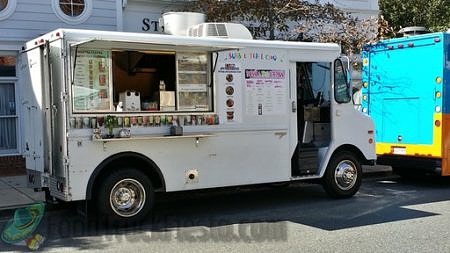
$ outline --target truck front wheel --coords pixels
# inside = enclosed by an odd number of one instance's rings
[[[331,196],[337,198],[345,198],[353,196],[359,189],[361,184],[362,176],[362,169],[359,161],[355,157],[355,155],[349,152],[343,152],[336,154],[331,158],[326,170],[325,174],[323,178],[323,186],[326,192]]]
[[[132,168],[116,169],[104,179],[99,187],[96,202],[99,214],[109,222],[118,225],[135,224],[143,220],[149,213],[153,207],[154,193],[151,182],[146,175],[138,170]]]

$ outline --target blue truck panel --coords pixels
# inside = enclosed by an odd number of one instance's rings
[[[438,77],[443,77],[444,61],[444,37],[447,38],[449,34],[439,33],[387,40],[374,44],[366,46],[362,54],[363,60],[363,92],[362,110],[367,113],[374,119],[376,131],[375,135],[377,143],[433,145],[434,113],[450,112],[450,107],[442,103],[445,93],[450,94],[450,90],[443,91],[443,84],[435,84]]]
[[[443,81],[444,93],[444,97],[446,97],[450,96],[450,34],[445,32],[444,37],[444,72],[443,77],[444,75]],[[444,113],[450,114],[450,99],[446,99],[443,108]]]

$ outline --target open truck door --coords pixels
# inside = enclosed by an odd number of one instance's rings
[[[46,44],[28,51],[22,53],[21,63],[22,65],[21,70],[24,71],[24,83],[21,85],[22,91],[21,109],[25,126],[22,146],[27,168],[28,176],[28,186],[34,188],[41,188],[43,185],[43,178],[41,174],[51,167],[51,163],[49,149],[51,127],[50,126],[50,109],[48,97],[45,93],[49,93],[48,85],[49,83],[49,73],[48,51],[49,47]]]
[[[339,59],[334,61],[296,62],[296,90],[298,110],[293,110],[293,114],[296,114],[297,123],[298,143],[292,158],[292,176],[296,178],[320,177],[325,189],[331,196],[340,198],[353,196],[360,187],[362,175],[361,164],[365,164],[374,159],[374,153],[373,124],[371,119],[354,108],[351,97],[351,88],[348,71],[341,60]]]

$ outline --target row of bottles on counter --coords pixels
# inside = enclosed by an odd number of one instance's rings
[[[107,115],[109,116],[89,117],[74,117],[70,118],[70,128],[75,129],[89,128],[93,128],[110,127],[107,124],[106,119],[112,117],[114,118],[113,123],[113,127],[123,127],[140,126],[144,127],[167,126],[178,125],[182,126],[201,125],[215,125],[219,124],[219,120],[218,115],[212,114],[214,115],[167,115],[145,116],[115,116]]]

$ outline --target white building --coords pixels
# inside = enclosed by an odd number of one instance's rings
[[[25,148],[21,144],[21,139],[22,126],[28,123],[23,121],[19,111],[20,106],[21,64],[18,56],[24,42],[57,28],[77,28],[103,30],[110,30],[155,33],[162,33],[157,23],[162,13],[180,9],[188,0],[43,0],[39,1],[33,0],[0,0],[0,176],[3,170],[23,166],[21,155]],[[361,16],[378,15],[378,0],[330,0],[330,2],[343,9]]]
[[[379,12],[379,9],[378,0],[320,0],[321,3],[330,3],[339,8],[347,12],[352,13],[352,15],[362,18],[367,18],[375,16],[377,16]],[[309,0],[314,2],[316,0]]]

